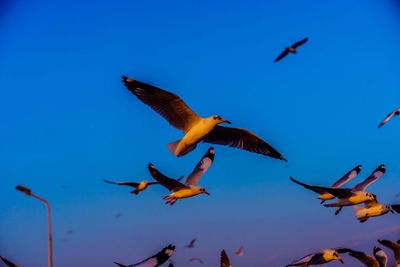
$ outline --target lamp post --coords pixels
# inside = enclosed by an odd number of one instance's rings
[[[32,193],[31,189],[28,188],[17,184],[16,188],[17,190],[42,202],[46,205],[47,213],[48,236],[48,267],[52,267],[53,265],[52,247],[52,243],[51,224],[51,218],[50,205],[48,201]]]

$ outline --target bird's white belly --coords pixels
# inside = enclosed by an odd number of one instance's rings
[[[180,141],[176,149],[175,154],[179,155],[182,152],[195,145],[203,139],[214,129],[215,125],[213,123],[212,125],[204,123],[205,122],[200,121],[200,122],[191,128]]]
[[[362,209],[359,214],[363,217],[373,217],[380,216],[384,214],[385,214],[385,212],[382,208],[382,206],[374,206],[374,207]]]

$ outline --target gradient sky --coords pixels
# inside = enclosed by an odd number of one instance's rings
[[[177,266],[186,266],[190,257],[201,257],[208,266],[218,266],[218,252],[224,247],[231,256],[233,265],[240,267],[281,266],[314,250],[345,245],[371,252],[377,238],[400,238],[400,216],[391,214],[359,224],[349,208],[335,218],[333,211],[320,206],[314,194],[290,182],[289,175],[310,183],[328,185],[357,164],[363,164],[363,171],[353,184],[363,179],[382,162],[387,165],[387,174],[369,189],[383,202],[399,203],[400,182],[399,143],[400,119],[395,119],[378,131],[377,126],[387,113],[400,105],[400,12],[394,1],[371,0],[299,1],[201,1],[57,1],[15,0],[2,5],[0,25],[0,143],[0,254],[14,260],[22,266],[43,267],[46,263],[46,233],[45,210],[40,203],[14,190],[16,184],[26,185],[51,202],[53,210],[55,266],[112,266],[114,260],[132,264],[150,255],[170,242],[178,246],[173,258]],[[188,174],[208,148],[207,144],[199,145],[195,151],[182,158],[174,158],[164,146],[182,135],[126,90],[119,79],[122,74],[175,92],[201,116],[218,114],[232,121],[234,126],[248,128],[269,142],[289,160],[289,164],[255,154],[217,146],[214,164],[200,182],[212,193],[181,201],[171,208],[160,199],[168,193],[163,187],[153,187],[137,196],[130,195],[128,189],[103,183],[101,179],[128,180],[151,179],[146,167],[150,161],[171,178]],[[284,47],[306,36],[310,39],[299,51],[276,64],[271,63]],[[184,244],[194,237],[199,239],[194,250],[183,250]],[[245,248],[245,257],[237,258],[231,254],[242,244]],[[354,260],[345,256],[346,266],[357,265]],[[120,219],[115,218],[115,213],[124,213]]]

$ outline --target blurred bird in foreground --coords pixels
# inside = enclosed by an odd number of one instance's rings
[[[228,257],[225,250],[222,250],[220,254],[220,267],[232,267],[232,266]]]
[[[302,40],[295,43],[290,46],[285,48],[283,52],[274,60],[274,63],[279,61],[285,57],[290,53],[295,54],[297,53],[297,48],[302,45],[306,43],[308,40],[308,38],[307,38],[302,39]]]
[[[234,128],[219,126],[221,124],[231,122],[217,115],[201,118],[186,105],[183,100],[176,95],[170,92],[136,80],[123,76],[122,79],[125,85],[137,98],[157,112],[173,126],[185,134],[183,138],[167,145],[168,149],[176,156],[182,156],[194,150],[199,142],[205,142],[209,143],[229,146],[268,156],[274,158],[286,161],[283,156],[267,143],[248,130],[238,128]]]
[[[161,250],[161,251],[154,255],[138,263],[130,265],[124,265],[120,263],[116,262],[113,262],[117,265],[121,267],[134,267],[132,266],[139,267],[156,267],[161,265],[167,261],[171,256],[175,250],[175,246],[174,246],[170,244]]]
[[[0,258],[7,266],[12,267],[17,267],[19,266],[13,263],[7,259],[1,256],[0,257]]]
[[[396,240],[398,241],[396,243],[392,241],[388,240],[378,240],[379,243],[388,248],[391,249],[394,255],[395,259],[395,261],[398,267],[400,264],[400,240]]]
[[[364,264],[365,266],[370,267],[386,267],[387,265],[388,258],[386,254],[382,249],[378,247],[374,247],[373,253],[374,257],[368,255],[363,252],[357,251],[356,251],[349,249],[348,250],[349,255],[355,258]]]

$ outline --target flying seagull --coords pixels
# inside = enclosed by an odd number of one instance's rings
[[[354,178],[359,174],[362,168],[362,165],[358,165],[352,169],[334,183],[332,184],[331,188],[340,188],[340,187]],[[318,199],[320,199],[322,205],[326,200],[330,200],[336,197],[329,193],[325,190],[320,189],[322,188],[310,187],[304,187],[306,188],[318,194],[319,194]]]
[[[382,164],[376,168],[365,180],[359,183],[352,188],[351,189],[352,192],[361,192],[366,190],[366,188],[375,182],[386,173],[386,168],[384,164]],[[340,207],[336,209],[335,215],[337,215],[341,212],[342,208],[343,207]]]
[[[185,248],[194,248],[195,242],[196,242],[196,238],[195,238],[191,240],[189,244],[185,245]]]
[[[121,186],[127,186],[132,187],[135,189],[129,193],[137,195],[142,191],[143,191],[148,188],[148,186],[156,184],[158,184],[158,182],[150,182],[145,180],[140,182],[132,182],[128,181],[124,182],[115,182],[103,179],[104,182]]]
[[[0,258],[7,266],[12,267],[17,267],[19,266],[13,263],[7,259],[1,256],[0,257]]]
[[[379,243],[388,248],[391,249],[394,255],[397,266],[399,266],[400,264],[400,241],[399,239],[396,243],[392,241],[388,240],[378,240]]]
[[[387,115],[385,119],[378,125],[378,128],[380,128],[389,121],[392,117],[400,115],[400,108],[397,109]]]
[[[154,255],[138,263],[130,265],[124,265],[120,263],[116,262],[113,262],[117,265],[121,267],[155,267],[160,266],[164,263],[170,258],[173,253],[176,247],[170,244],[161,250],[161,251]]]
[[[218,125],[231,122],[217,115],[201,118],[186,105],[183,100],[176,95],[170,92],[142,82],[123,76],[122,80],[126,87],[140,100],[158,113],[174,127],[179,130],[183,131],[185,137],[167,145],[168,149],[176,156],[182,156],[195,149],[199,142],[205,142],[209,143],[229,146],[268,156],[274,158],[286,161],[284,157],[271,146],[263,140],[248,130],[240,128],[232,128]]]
[[[355,205],[353,207],[355,216],[361,223],[366,221],[371,217],[375,217],[382,216],[390,212],[394,213],[395,210],[398,213],[400,213],[400,205],[398,204],[388,205],[390,204],[385,204],[379,203],[376,198],[375,200],[366,201],[364,204],[364,207],[359,207],[361,206]]]
[[[157,170],[154,165],[150,163],[148,166],[149,171],[153,178],[169,190],[173,192],[162,199],[166,200],[166,204],[173,205],[179,199],[185,198],[189,198],[199,194],[210,194],[202,186],[196,185],[202,176],[208,169],[211,165],[214,159],[214,149],[211,147],[196,166],[192,172],[188,176],[184,183],[182,183],[174,179],[168,177],[164,175]]]
[[[349,249],[347,251],[349,255],[355,258],[364,264],[365,266],[370,267],[386,267],[387,262],[388,258],[386,254],[383,250],[378,247],[374,247],[373,253],[374,257],[365,254],[364,252],[356,251]]]
[[[232,266],[228,257],[225,250],[222,250],[220,254],[220,267],[232,267]]]
[[[308,38],[307,38],[302,39],[302,40],[295,43],[290,46],[285,48],[283,52],[273,61],[274,63],[279,61],[285,57],[290,53],[296,54],[297,52],[297,48],[302,45],[306,43],[308,40]]]
[[[325,207],[335,207],[352,206],[358,204],[363,203],[369,200],[373,200],[377,197],[370,193],[362,191],[358,191],[354,192],[350,189],[324,187],[308,185],[304,183],[298,181],[292,177],[289,177],[292,181],[306,188],[314,191],[318,190],[325,191],[329,193],[338,198],[338,202],[328,204],[324,204]]]
[[[293,263],[286,265],[286,267],[291,266],[299,266],[304,267],[312,265],[319,265],[327,263],[333,261],[340,261],[343,265],[343,261],[340,255],[340,253],[344,253],[347,249],[341,248],[337,249],[326,249],[307,255],[300,259],[293,262]]]
[[[241,246],[235,251],[235,255],[239,257],[243,256],[244,255],[243,250],[243,246]]]

